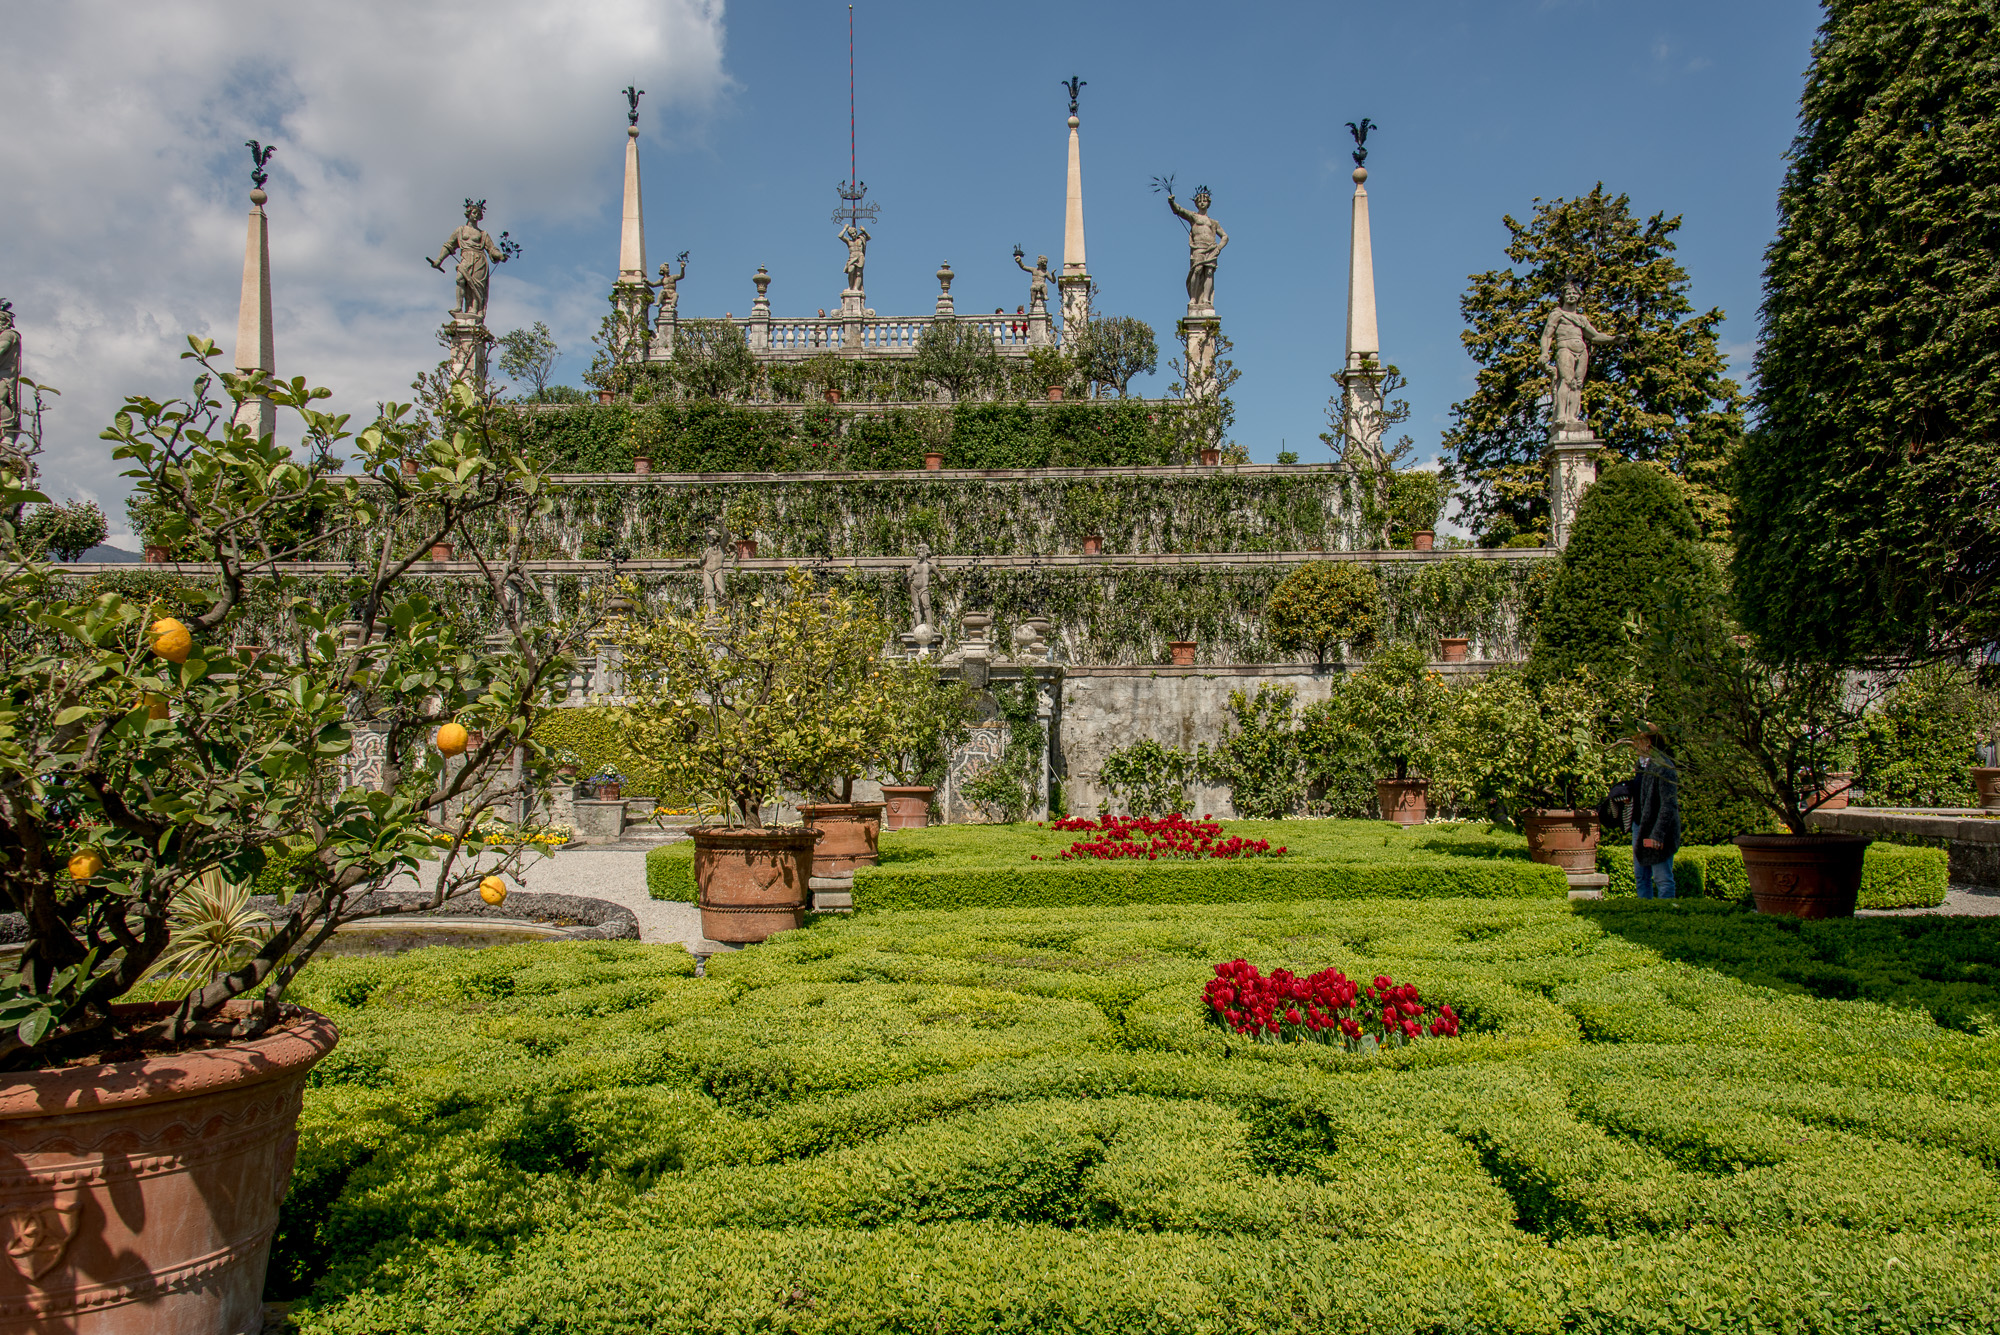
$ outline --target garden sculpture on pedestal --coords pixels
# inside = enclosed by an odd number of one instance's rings
[[[677,317],[677,283],[685,278],[689,251],[683,251],[678,255],[679,271],[674,273],[672,263],[662,263],[659,267],[659,281],[648,286],[659,290],[657,322],[659,328],[664,329],[673,324]]]
[[[455,278],[458,304],[450,314],[483,323],[487,307],[491,272],[489,261],[502,264],[520,249],[503,232],[498,242],[479,226],[485,211],[485,201],[466,199],[465,204],[465,222],[450,235],[437,256],[429,260],[432,267],[442,272],[444,261],[456,254],[458,261]]]
[[[1047,255],[1038,255],[1036,265],[1031,268],[1024,263],[1025,252],[1017,245],[1013,255],[1018,268],[1032,276],[1029,309],[1029,314],[1044,314],[1051,276]]]
[[[1212,197],[1206,187],[1199,187],[1193,199],[1194,207],[1192,213],[1179,205],[1172,190],[1172,181],[1170,177],[1156,181],[1155,189],[1166,193],[1171,211],[1188,226],[1190,251],[1187,285],[1189,315],[1212,315],[1214,283],[1219,253],[1229,242],[1228,233],[1206,212]]]
[[[1541,364],[1553,374],[1551,416],[1552,434],[1568,431],[1587,432],[1582,403],[1583,386],[1588,371],[1591,345],[1608,345],[1621,341],[1622,336],[1600,332],[1578,308],[1582,293],[1581,287],[1573,280],[1564,283],[1560,304],[1549,314],[1540,339]]]
[[[11,302],[0,298],[0,449],[10,449],[21,433],[20,393],[23,346],[21,336],[15,327]]]
[[[931,589],[937,567],[932,559],[929,544],[919,542],[915,558],[908,568],[907,575],[915,621],[915,628],[920,631],[929,627],[934,633],[937,625]]]
[[[699,563],[702,579],[702,591],[704,610],[713,617],[727,597],[726,536],[721,525],[713,523],[706,534],[708,540]]]
[[[866,246],[871,237],[868,231],[857,223],[848,223],[838,234],[838,239],[847,245],[848,253],[845,269],[849,290],[857,293],[863,290]]]

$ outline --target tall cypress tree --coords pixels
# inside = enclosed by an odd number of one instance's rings
[[[1829,0],[1802,99],[1801,126],[1780,198],[1780,231],[1767,253],[1763,338],[1758,363],[1760,426],[1740,459],[1736,581],[1742,619],[1772,653],[1857,663],[2000,640],[2000,178],[2000,10],[1992,0]]]
[[[1689,485],[1689,499],[1704,530],[1716,535],[1728,525],[1723,468],[1742,433],[1744,398],[1726,371],[1716,340],[1724,314],[1719,308],[1697,313],[1688,299],[1689,278],[1672,256],[1681,218],[1656,214],[1642,221],[1631,213],[1628,195],[1608,196],[1600,182],[1586,197],[1536,201],[1533,217],[1525,223],[1507,216],[1509,268],[1474,274],[1460,306],[1467,324],[1461,340],[1480,367],[1474,394],[1453,407],[1454,424],[1442,439],[1454,479],[1460,483],[1461,518],[1489,543],[1528,533],[1548,533],[1546,449],[1551,375],[1542,367],[1538,339],[1567,279],[1584,285],[1583,309],[1600,329],[1627,337],[1620,343],[1594,348],[1584,394],[1585,414],[1614,457],[1661,462]]]

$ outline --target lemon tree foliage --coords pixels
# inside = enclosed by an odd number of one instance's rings
[[[1378,768],[1376,778],[1404,779],[1427,776],[1441,759],[1441,743],[1449,729],[1451,689],[1441,676],[1429,668],[1425,652],[1406,643],[1382,651],[1348,682],[1340,701],[1348,724],[1365,738]]]
[[[761,805],[783,794],[844,800],[854,779],[908,753],[914,747],[907,696],[919,683],[910,668],[883,656],[889,627],[850,594],[816,587],[808,574],[794,567],[782,591],[719,607],[713,615],[667,615],[630,622],[619,629],[634,746],[655,763],[664,783],[675,791],[714,799],[746,827],[762,828]]]
[[[1608,751],[1610,719],[1604,694],[1588,671],[1580,669],[1565,676],[1537,683],[1514,669],[1493,672],[1453,692],[1450,726],[1444,731],[1442,768],[1456,776],[1462,801],[1483,813],[1511,823],[1527,810],[1594,808],[1603,800],[1625,754]]]
[[[1614,456],[1659,461],[1686,483],[1704,530],[1715,534],[1728,526],[1724,469],[1743,432],[1744,397],[1726,373],[1716,336],[1725,314],[1718,308],[1696,313],[1688,298],[1689,278],[1673,257],[1680,217],[1634,217],[1628,195],[1609,195],[1600,182],[1587,196],[1537,201],[1526,223],[1507,216],[1509,267],[1473,274],[1460,306],[1468,327],[1460,337],[1479,369],[1474,394],[1453,406],[1453,424],[1442,441],[1454,478],[1460,485],[1460,517],[1490,546],[1520,534],[1547,534],[1546,401],[1553,385],[1538,348],[1544,325],[1568,279],[1583,284],[1582,309],[1597,327],[1622,341],[1593,349],[1583,400],[1585,417]]]
[[[1288,651],[1310,651],[1320,667],[1343,649],[1361,655],[1372,649],[1381,617],[1382,596],[1379,582],[1371,569],[1348,562],[1312,562],[1286,575],[1274,590],[1266,607],[1266,625],[1277,646]]]
[[[299,981],[298,997],[334,1018],[344,1036],[306,1091],[297,1170],[274,1249],[271,1282],[305,1335],[618,1335],[640,1331],[936,1331],[1390,1335],[1807,1331],[1820,1335],[1930,1335],[2000,1326],[2000,1094],[1994,1064],[1994,920],[1772,921],[1719,902],[1568,904],[1558,892],[1544,899],[1172,905],[857,915],[711,959],[702,979],[679,948],[603,942],[322,960]],[[1462,1035],[1371,1056],[1235,1040],[1204,1025],[1196,1000],[1215,963],[1241,957],[1261,966],[1407,979],[1463,1016]]]
[[[25,917],[29,938],[17,973],[0,984],[0,1065],[33,1066],[93,1051],[130,1023],[144,1039],[261,1032],[296,972],[342,921],[385,913],[357,901],[395,876],[422,870],[429,907],[474,888],[461,845],[481,817],[545,773],[533,725],[567,670],[574,628],[524,625],[516,598],[494,649],[462,633],[438,606],[403,582],[434,542],[455,540],[500,595],[509,571],[477,537],[474,522],[494,513],[531,515],[544,497],[538,473],[494,444],[486,405],[460,390],[420,434],[399,404],[358,435],[315,405],[328,391],[215,370],[215,345],[195,338],[187,354],[201,369],[185,400],[128,399],[105,434],[170,541],[189,540],[216,554],[212,580],[183,580],[146,599],[109,592],[77,599],[19,543],[20,507],[37,499],[15,475],[0,475],[0,903]],[[188,960],[172,906],[199,887],[248,882],[274,852],[296,859],[287,893],[292,910],[247,957],[230,951],[223,971],[196,979],[181,1004],[159,1023],[114,1018],[111,1006],[162,960]],[[343,528],[372,533],[368,557],[331,599],[307,599],[281,570],[302,548],[286,536],[290,517],[310,508],[332,517],[313,544]],[[265,395],[296,416],[305,436],[302,457],[234,422],[238,402]],[[356,717],[385,728],[381,782],[373,789],[347,788],[340,765],[354,747]],[[484,741],[447,770],[424,741],[450,718],[483,732]],[[289,642],[238,649],[253,600],[279,605]],[[342,443],[355,449],[363,475],[339,473]],[[528,755],[525,777],[504,777],[517,747]],[[237,996],[262,1003],[242,1014],[222,1013]],[[439,858],[437,828],[452,839]]]
[[[2000,127],[2000,57],[1991,5],[1981,0],[1945,0],[1919,5],[1879,0],[1833,0],[1819,34],[1801,102],[1800,129],[1780,196],[1778,233],[1766,258],[1764,319],[1757,368],[1761,428],[1745,443],[1738,490],[1742,506],[1736,562],[1746,625],[1776,653],[1860,662],[1988,643],[2000,637],[2000,526],[1992,485],[2000,444],[2000,240],[2000,157],[1992,148]]]

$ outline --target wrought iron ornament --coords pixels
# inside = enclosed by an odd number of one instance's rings
[[[265,167],[276,151],[276,145],[263,146],[255,139],[246,142],[246,146],[251,150],[253,161],[253,169],[251,176],[254,188],[262,189],[269,177]]]
[[[1353,160],[1357,167],[1364,167],[1368,152],[1365,142],[1370,131],[1380,127],[1364,116],[1359,123],[1353,122],[1345,123],[1354,140],[1356,147],[1352,154]]]
[[[875,222],[878,216],[879,204],[865,201],[867,187],[865,183],[850,183],[844,181],[837,183],[837,192],[844,203],[833,212],[832,221],[851,226],[858,225],[863,222]]]
[[[639,99],[644,96],[644,90],[638,90],[635,86],[629,85],[623,92],[629,104],[628,123],[632,126],[636,126],[638,122]]]
[[[1067,88],[1069,97],[1069,114],[1075,116],[1078,112],[1078,99],[1080,87],[1087,86],[1087,82],[1073,75],[1069,80],[1059,81],[1063,87]]]

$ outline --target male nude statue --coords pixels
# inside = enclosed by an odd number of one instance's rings
[[[679,271],[674,273],[672,263],[662,263],[658,269],[659,281],[648,285],[659,290],[657,323],[662,328],[673,323],[676,317],[678,300],[677,283],[685,278],[688,252],[684,251],[679,254]]]
[[[916,557],[907,572],[916,625],[928,627],[935,632],[937,628],[931,586],[936,567],[931,557],[931,550],[927,543],[920,542],[916,549]]]
[[[851,224],[842,228],[837,238],[847,245],[848,253],[845,269],[849,290],[862,291],[866,246],[871,237],[865,228]]]
[[[1589,347],[1620,342],[1623,336],[1603,333],[1577,308],[1583,292],[1575,281],[1565,282],[1559,306],[1549,314],[1539,342],[1542,365],[1553,372],[1552,419],[1555,428],[1583,428],[1582,391],[1590,360]]]
[[[459,305],[451,314],[468,316],[483,321],[487,305],[491,271],[489,261],[502,261],[506,255],[492,237],[479,226],[484,214],[484,201],[466,200],[466,221],[452,233],[436,258],[429,261],[432,267],[441,271],[445,260],[457,253],[456,288]]]
[[[1014,255],[1018,268],[1031,275],[1030,312],[1045,311],[1051,275],[1047,255],[1037,255],[1037,265],[1031,268],[1024,263],[1024,252],[1017,249]]]
[[[1168,202],[1172,212],[1186,223],[1189,229],[1190,255],[1187,288],[1189,300],[1188,309],[1191,314],[1212,310],[1214,282],[1219,254],[1230,240],[1223,228],[1206,213],[1212,197],[1204,187],[1193,196],[1194,211],[1190,212],[1179,205],[1172,193],[1168,192]]]

